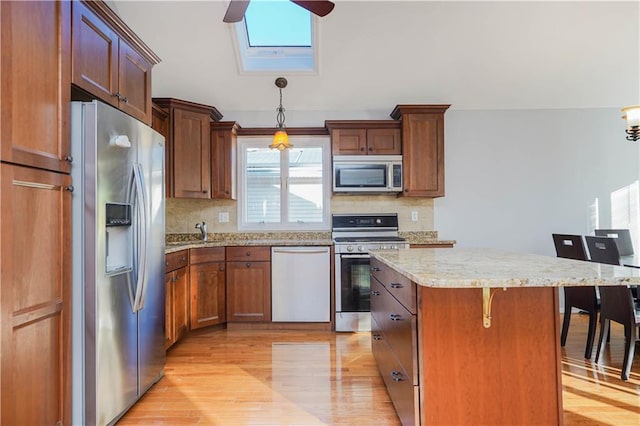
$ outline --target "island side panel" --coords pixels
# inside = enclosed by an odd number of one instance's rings
[[[434,288],[418,286],[419,298],[419,341],[421,404],[421,425],[502,425],[529,424],[562,425],[563,420],[559,334],[560,321],[556,288],[510,288],[505,291],[498,288],[492,304],[492,323],[490,328],[484,328],[482,318],[482,289]]]

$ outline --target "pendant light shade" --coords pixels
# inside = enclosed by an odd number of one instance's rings
[[[626,139],[630,141],[637,141],[640,137],[640,105],[635,105],[637,106],[633,106],[622,108],[622,112],[625,114],[623,117],[627,122],[627,127],[626,132],[627,136]]]
[[[284,123],[285,121],[284,109],[282,105],[282,88],[286,87],[288,82],[284,77],[279,77],[275,80],[275,84],[279,89],[280,97],[280,101],[279,105],[277,109],[277,130],[274,136],[273,141],[269,148],[273,149],[277,149],[281,151],[294,147],[289,142],[288,136],[286,132]]]

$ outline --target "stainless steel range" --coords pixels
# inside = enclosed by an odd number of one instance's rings
[[[335,248],[335,258],[336,312],[335,321],[336,331],[371,331],[370,312],[370,258],[369,251],[376,249],[391,249],[408,248],[410,244],[406,240],[398,236],[398,218],[396,213],[384,214],[332,214],[332,236]]]

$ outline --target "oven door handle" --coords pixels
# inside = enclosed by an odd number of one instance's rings
[[[342,258],[370,258],[370,255],[368,254],[340,254],[338,255]]]

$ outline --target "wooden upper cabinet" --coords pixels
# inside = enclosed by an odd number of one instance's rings
[[[444,197],[444,114],[450,105],[398,105],[390,115],[395,119],[401,119],[402,123],[403,178],[403,195],[415,197]]]
[[[234,122],[214,122],[211,126],[212,156],[211,160],[212,168],[212,198],[219,199],[236,199],[236,169],[237,141],[237,129],[240,127]]]
[[[70,173],[70,137],[69,128],[70,106],[70,89],[71,8],[69,2],[42,1],[38,2],[2,1],[0,5],[0,43],[2,54],[0,61],[0,73],[2,80],[0,87],[0,155],[2,161],[66,173]]]
[[[401,124],[399,121],[385,120],[355,120],[351,121],[339,120],[327,120],[324,125],[331,133],[332,155],[399,155],[402,153],[401,137]]]
[[[90,94],[136,118],[151,125],[152,110],[151,103],[151,68],[161,60],[102,2],[86,2],[74,1],[72,8],[72,83]]]
[[[184,198],[211,198],[211,122],[218,120],[223,116],[213,107],[171,98],[153,98],[156,105],[168,114],[168,136],[166,140],[165,170],[167,175],[167,197]]]
[[[2,163],[0,167],[0,188],[2,207],[0,211],[0,262],[2,270],[2,279],[0,283],[0,347],[2,354],[0,358],[0,380],[1,386],[0,425],[71,425],[71,192],[66,190],[71,183],[71,175]],[[2,2],[2,9],[8,3]]]

